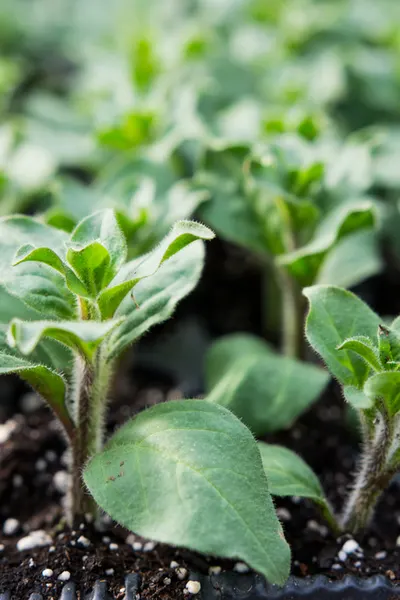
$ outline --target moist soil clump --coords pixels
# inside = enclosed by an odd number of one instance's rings
[[[128,573],[140,573],[142,584],[140,598],[170,600],[184,597],[185,586],[191,571],[207,573],[210,567],[220,566],[222,570],[235,568],[234,563],[200,555],[158,544],[154,546],[109,522],[99,532],[91,523],[77,523],[74,532],[65,528],[62,522],[62,503],[66,466],[65,447],[54,419],[46,408],[40,407],[31,412],[15,415],[9,439],[3,444],[0,460],[0,491],[1,523],[12,517],[19,520],[17,530],[11,535],[0,534],[0,592],[11,591],[14,597],[23,599],[36,590],[46,597],[57,597],[65,583],[57,578],[66,571],[84,594],[90,590],[97,579],[105,579],[114,597],[123,596],[124,575]],[[349,536],[334,537],[315,508],[307,501],[296,498],[276,499],[276,504],[292,553],[292,574],[303,578],[318,573],[335,580],[351,574],[364,578],[379,574],[385,575],[394,582],[400,581],[400,547],[396,546],[400,520],[400,508],[396,502],[399,486],[395,481],[382,497],[374,520],[364,538],[356,538],[361,549],[345,557],[341,551]],[[268,442],[282,444],[299,453],[320,476],[329,499],[337,510],[342,506],[356,465],[357,451],[357,430],[345,424],[346,418],[343,401],[336,386],[332,384],[320,402],[300,419],[291,430],[267,438]],[[175,391],[164,381],[150,386],[136,375],[135,401],[125,405],[123,393],[113,410],[110,431],[125,421],[127,414],[155,402],[168,400]],[[52,544],[22,552],[16,548],[17,541],[30,532],[42,528],[52,536]],[[46,578],[41,573],[50,568],[53,574]]]

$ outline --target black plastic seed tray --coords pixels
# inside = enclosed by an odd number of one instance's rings
[[[232,573],[225,573],[218,575],[206,576],[191,574],[191,578],[201,582],[201,591],[192,600],[202,600],[400,600],[400,586],[394,585],[382,576],[377,576],[366,579],[360,579],[350,575],[339,581],[332,581],[322,576],[305,579],[290,578],[284,588],[280,588],[266,584],[264,579],[256,575],[240,575]],[[140,576],[136,574],[129,574],[124,581],[125,593],[123,600],[137,600],[140,595]],[[84,600],[115,600],[108,590],[106,581],[97,581],[92,591],[86,595]],[[76,587],[73,582],[68,582],[64,587],[59,600],[77,600]],[[45,600],[41,594],[33,593],[26,599],[13,599],[9,593],[0,593],[0,600]]]

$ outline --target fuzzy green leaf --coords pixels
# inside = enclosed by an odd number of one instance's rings
[[[123,321],[112,333],[108,344],[110,358],[118,356],[124,349],[130,345],[153,326],[166,320],[172,315],[178,302],[193,290],[200,278],[204,262],[204,245],[202,241],[198,240],[185,249],[163,263],[154,275],[142,279],[135,288],[135,299],[130,296],[125,297],[115,313],[115,318],[123,317]]]
[[[345,340],[354,335],[360,335],[372,339],[376,339],[376,333],[379,323],[379,317],[364,303],[352,293],[334,286],[317,285],[303,290],[304,295],[309,299],[310,307],[306,322],[306,335],[309,342],[316,352],[320,354],[334,376],[344,385],[354,386],[359,389],[362,387],[369,372],[370,368],[361,357],[351,351],[337,349]]]
[[[39,321],[25,322],[19,319],[13,319],[10,324],[7,334],[7,340],[10,347],[18,349],[22,354],[27,355],[33,352],[39,343],[43,338],[50,338],[56,340],[90,360],[99,345],[119,323],[119,319],[115,319],[103,322],[85,321],[65,321],[61,322],[51,321]]]
[[[84,480],[98,504],[118,522],[137,534],[165,543],[186,547],[204,553],[230,558],[239,558],[264,575],[272,582],[283,584],[289,574],[290,552],[274,510],[257,445],[246,427],[227,410],[204,401],[186,400],[160,404],[143,412],[117,432],[103,451],[90,461],[84,472]]]
[[[14,258],[13,266],[15,266],[25,262],[39,262],[48,265],[63,275],[65,274],[65,265],[59,256],[51,248],[43,247],[37,248],[30,244],[25,244],[19,248]]]
[[[323,369],[275,354],[268,345],[250,335],[242,334],[233,334],[220,339],[212,347],[207,355],[206,364],[207,400],[227,407],[242,420],[255,434],[259,435],[289,427],[320,395],[329,380],[329,374]]]
[[[98,302],[103,318],[108,318],[113,316],[118,307],[127,294],[143,279],[154,275],[162,265],[166,261],[195,241],[201,239],[206,240],[210,240],[214,238],[213,232],[206,227],[198,223],[187,221],[180,221],[175,224],[171,231],[154,250],[149,253],[143,258],[127,263],[113,281],[110,287],[106,289],[99,295]]]
[[[377,221],[373,205],[370,201],[358,201],[341,205],[333,211],[322,221],[310,243],[295,251],[279,257],[278,262],[287,269],[290,274],[303,286],[311,285],[316,279],[322,264],[330,249],[341,239],[351,233],[364,229],[371,229]]]
[[[11,374],[16,374],[29,383],[49,404],[67,429],[71,431],[72,422],[65,404],[65,399],[66,385],[62,376],[43,365],[33,363],[19,357],[0,351],[0,375]]]
[[[348,350],[354,352],[364,359],[369,366],[377,372],[381,372],[383,368],[380,362],[377,350],[373,347],[373,343],[368,337],[362,336],[357,336],[346,339],[342,344],[337,347],[338,350]]]
[[[400,372],[387,372],[374,375],[368,379],[364,387],[364,391],[367,396],[374,400],[380,399],[383,400],[391,416],[393,416],[400,412]]]

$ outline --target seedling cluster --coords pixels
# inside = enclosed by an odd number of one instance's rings
[[[284,584],[290,572],[290,550],[273,504],[273,496],[296,496],[311,499],[333,533],[363,534],[368,528],[378,501],[400,468],[400,320],[375,314],[358,296],[348,291],[383,271],[382,240],[396,269],[399,255],[399,102],[398,37],[399,3],[385,0],[319,2],[308,0],[197,1],[189,8],[183,2],[116,2],[100,12],[96,2],[60,0],[55,11],[48,0],[35,0],[35,18],[27,19],[24,0],[5,0],[0,16],[0,106],[5,116],[0,132],[0,374],[18,374],[48,403],[59,423],[68,447],[68,492],[64,518],[71,526],[88,513],[99,520],[102,510],[131,531],[148,539],[244,562],[274,583]],[[246,259],[259,271],[262,323],[256,336],[237,330],[212,341],[205,358],[202,398],[166,402],[144,410],[108,437],[107,417],[122,356],[148,331],[171,317],[180,301],[195,289],[202,275],[206,243],[214,238],[214,230],[220,240],[241,248],[229,261]],[[333,376],[361,431],[361,454],[354,481],[340,514],[335,513],[314,471],[287,447],[265,443],[269,435],[288,429],[321,398]],[[196,594],[196,582],[188,582],[187,591]]]

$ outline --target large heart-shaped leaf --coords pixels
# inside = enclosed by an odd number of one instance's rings
[[[306,336],[313,348],[320,354],[332,373],[342,384],[358,388],[362,387],[370,370],[369,366],[362,358],[352,351],[336,349],[347,339],[355,335],[363,336],[375,341],[379,323],[379,317],[361,300],[350,292],[334,286],[318,285],[304,289],[303,293],[309,299],[310,307],[306,322]]]
[[[371,229],[376,221],[374,206],[371,201],[357,201],[341,205],[326,216],[319,226],[311,242],[295,251],[279,257],[278,262],[287,269],[290,274],[303,286],[309,285],[315,282],[320,268],[329,250],[334,246],[336,242],[353,232],[365,229]]]
[[[121,321],[115,319],[103,322],[87,321],[39,321],[25,322],[19,319],[13,319],[10,324],[7,334],[7,340],[10,347],[18,349],[22,354],[27,355],[32,353],[43,338],[50,338],[63,344],[82,355],[89,360],[91,360],[95,351],[100,344]]]
[[[202,401],[186,400],[161,404],[141,413],[116,433],[104,450],[90,461],[84,472],[85,482],[98,504],[118,522],[138,534],[161,542],[190,548],[204,553],[231,558],[240,558],[275,583],[283,584],[289,574],[290,552],[274,510],[256,443],[247,428],[225,408]]]
[[[123,317],[123,322],[112,332],[108,343],[110,358],[117,356],[127,347],[153,326],[164,321],[171,316],[180,300],[193,290],[200,278],[204,262],[204,243],[199,240],[189,246],[184,252],[180,252],[166,261],[162,265],[155,274],[139,282],[135,288],[135,298],[126,297],[115,313],[115,318]]]
[[[214,233],[208,228],[201,224],[189,221],[180,221],[175,224],[171,231],[154,250],[149,253],[143,258],[137,259],[126,264],[120,271],[112,282],[110,287],[106,289],[99,295],[98,302],[103,318],[108,318],[112,316],[126,295],[143,279],[154,275],[164,262],[171,258],[176,254],[197,240],[210,240],[214,238]]]
[[[289,427],[320,395],[329,380],[329,374],[321,368],[276,354],[268,345],[257,338],[244,334],[233,334],[220,339],[213,346],[207,355],[206,364],[207,400],[225,406],[234,412],[255,434],[259,435]]]

